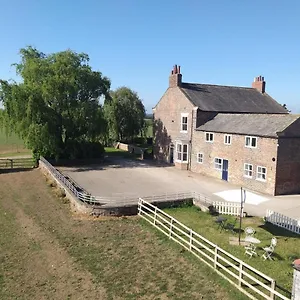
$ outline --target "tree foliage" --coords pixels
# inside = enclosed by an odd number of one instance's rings
[[[110,98],[105,101],[104,106],[104,113],[108,126],[108,131],[110,139],[115,140],[128,141],[132,141],[134,137],[144,133],[145,125],[145,109],[143,104],[137,93],[126,87],[121,87],[110,93]]]
[[[47,55],[30,46],[20,50],[21,62],[14,65],[18,74],[23,80],[19,83],[0,80],[0,102],[2,101],[5,109],[3,115],[5,127],[14,131],[22,137],[27,146],[37,155],[59,158],[74,158],[80,156],[88,156],[88,145],[97,141],[106,131],[106,126],[101,105],[99,103],[99,97],[107,97],[111,82],[99,72],[93,71],[89,65],[89,58],[87,54],[74,52],[69,50]],[[91,151],[95,152],[94,146]]]

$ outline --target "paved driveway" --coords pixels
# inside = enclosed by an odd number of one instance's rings
[[[76,182],[86,190],[92,194],[100,197],[121,195],[128,196],[144,196],[159,195],[165,193],[172,193],[188,191],[195,191],[203,194],[214,200],[218,201],[222,200],[240,202],[240,186],[233,185],[223,181],[187,171],[179,170],[173,167],[140,161],[135,161],[115,158],[109,163],[83,167],[68,167],[59,169],[69,176]],[[246,191],[246,211],[253,215],[264,216],[266,209],[270,209],[292,217],[300,218],[300,195],[275,197]]]

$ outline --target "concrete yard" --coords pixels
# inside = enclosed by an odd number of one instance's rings
[[[195,191],[203,194],[212,200],[221,201],[227,201],[240,202],[240,187],[218,179],[208,177],[187,171],[179,170],[174,167],[165,165],[159,165],[152,162],[136,161],[119,158],[115,158],[109,162],[98,165],[91,165],[82,167],[60,167],[59,169],[66,175],[70,177],[80,186],[93,195],[102,197],[115,196],[128,196],[139,197],[157,195],[180,192]],[[245,207],[248,213],[259,216],[264,216],[267,208],[294,218],[300,218],[300,195],[275,197],[247,191],[246,205]]]

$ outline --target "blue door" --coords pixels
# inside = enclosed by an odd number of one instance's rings
[[[222,180],[228,181],[228,160],[223,159],[222,170]]]

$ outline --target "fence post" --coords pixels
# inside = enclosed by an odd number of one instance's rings
[[[10,159],[11,167],[12,170],[13,168],[13,159]]]
[[[155,224],[156,221],[157,213],[157,207],[155,207],[154,215],[154,219],[153,223],[155,226],[156,222]]]
[[[215,247],[215,251],[214,264],[214,268],[217,269],[218,255],[218,247]]]
[[[239,272],[239,287],[243,286],[242,285],[242,281],[241,281],[243,278],[243,272],[242,274],[243,269],[243,265],[240,261]]]
[[[273,291],[274,291],[276,287],[276,283],[275,280],[272,280],[271,283],[271,287],[272,291],[270,293],[270,299],[274,299],[274,295]]]
[[[173,218],[171,218],[170,225],[169,233],[169,237],[170,239],[172,235],[173,223]]]
[[[189,248],[191,252],[192,248],[193,242],[192,244],[193,239],[192,241],[193,236],[193,232],[190,228],[190,241]]]

